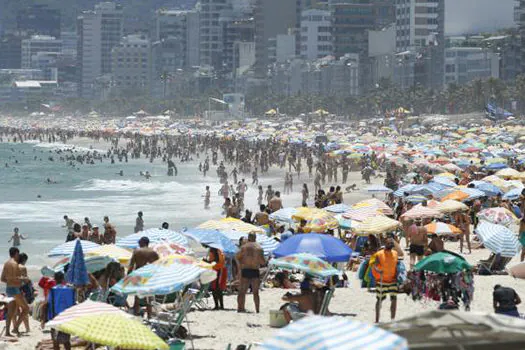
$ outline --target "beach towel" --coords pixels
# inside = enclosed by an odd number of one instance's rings
[[[74,305],[75,305],[75,289],[65,286],[56,286],[51,289],[49,294],[48,315],[48,320],[52,320],[52,319],[63,311]]]

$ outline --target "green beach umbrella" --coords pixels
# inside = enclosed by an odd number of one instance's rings
[[[414,268],[415,271],[428,271],[438,273],[455,273],[466,270],[470,270],[472,267],[464,258],[459,255],[448,252],[440,252],[431,255],[425,258],[416,264]]]

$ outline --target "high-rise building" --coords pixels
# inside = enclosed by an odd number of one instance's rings
[[[32,61],[33,57],[39,53],[60,53],[62,50],[62,41],[51,36],[35,35],[30,38],[22,40],[21,47],[21,67],[24,69],[34,68],[32,66]]]
[[[0,69],[20,69],[22,57],[21,52],[21,45],[22,37],[18,34],[4,34],[0,39]]]
[[[152,66],[151,43],[149,39],[142,35],[129,35],[122,38],[120,43],[112,49],[112,67],[113,89],[120,91],[126,91],[138,93],[150,93],[151,89],[151,80],[152,76],[151,72]]]
[[[17,30],[25,32],[29,35],[43,35],[52,36],[56,38],[60,38],[61,32],[61,14],[60,9],[50,7],[46,5],[34,4],[18,11],[16,15]]]
[[[515,7],[514,15],[515,19],[518,29],[520,40],[520,59],[521,73],[525,72],[525,0],[519,0]]]
[[[478,47],[451,47],[445,49],[445,85],[453,83],[458,84],[465,84],[477,79],[500,78],[499,63],[499,55],[486,48]]]
[[[86,98],[93,97],[96,79],[100,76],[111,72],[111,51],[113,47],[119,44],[123,33],[123,14],[121,6],[110,2],[106,2],[95,5],[94,11],[84,11],[77,21],[78,47],[77,51],[79,70],[79,96]]]
[[[222,70],[224,43],[224,22],[230,17],[233,7],[229,0],[201,0],[200,27],[200,62],[202,66],[210,66],[218,70]]]
[[[300,44],[300,53],[302,58],[312,60],[327,56],[332,54],[331,15],[329,11],[314,9],[310,9],[302,12],[301,19]]]
[[[414,63],[413,77],[407,79],[415,84],[420,84],[427,87],[440,88],[443,84],[445,53],[445,0],[396,0],[396,48],[397,52],[412,52],[413,56],[417,58]]]

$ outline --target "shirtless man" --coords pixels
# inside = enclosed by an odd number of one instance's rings
[[[136,223],[134,229],[134,233],[136,233],[140,232],[144,230],[144,225],[143,212],[141,211],[140,210],[137,214]]]
[[[268,213],[266,213],[266,206],[263,204],[261,204],[260,207],[260,211],[255,214],[255,218],[254,219],[255,223],[257,226],[261,226],[269,224],[270,222]]]
[[[415,266],[416,256],[418,262],[423,258],[428,245],[427,230],[423,225],[422,227],[420,219],[416,223],[420,224],[417,228],[417,230],[409,230],[409,235],[410,245],[409,249],[410,255],[410,267],[411,269]]]
[[[115,244],[116,238],[116,231],[114,226],[109,222],[109,217],[105,215],[103,219],[104,223],[104,227],[103,242],[106,244]]]
[[[278,191],[276,191],[274,196],[269,202],[268,207],[272,213],[283,208],[282,201],[280,197],[280,192]]]
[[[153,249],[149,248],[149,239],[146,237],[141,237],[138,243],[140,248],[135,249],[131,257],[128,269],[128,275],[134,270],[142,267],[159,259],[158,255]],[[135,315],[139,315],[140,309],[140,302],[138,297],[135,297],[134,307],[133,305]],[[148,318],[151,314],[151,307],[149,303],[147,303],[147,308]]]
[[[8,304],[8,312],[6,320],[6,336],[11,336],[10,329],[11,323],[14,319],[14,332],[17,333],[21,322],[25,319],[29,312],[29,308],[21,292],[21,288],[22,284],[26,279],[22,277],[18,261],[20,253],[18,248],[12,247],[9,251],[10,258],[4,265],[0,279],[4,283],[6,283],[6,293],[8,297],[14,298],[14,301]]]
[[[20,228],[16,227],[14,228],[14,232],[12,236],[9,240],[8,243],[13,242],[13,247],[17,247],[21,245],[21,240],[24,240],[28,237],[25,237],[21,234],[19,234],[19,229]]]
[[[238,262],[239,262],[241,270],[241,274],[237,304],[237,312],[246,312],[245,305],[245,301],[247,290],[251,286],[253,294],[256,312],[259,313],[260,309],[259,287],[260,285],[260,268],[265,262],[263,250],[257,242],[256,244],[256,234],[251,232],[248,236],[248,242],[243,245],[242,246],[236,256]]]

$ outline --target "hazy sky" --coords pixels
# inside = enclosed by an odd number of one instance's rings
[[[489,31],[504,27],[509,27],[514,25],[513,16],[513,10],[516,0],[446,0],[445,4],[446,12],[446,26],[445,30],[447,35],[461,34],[466,33],[474,33],[482,31]]]

